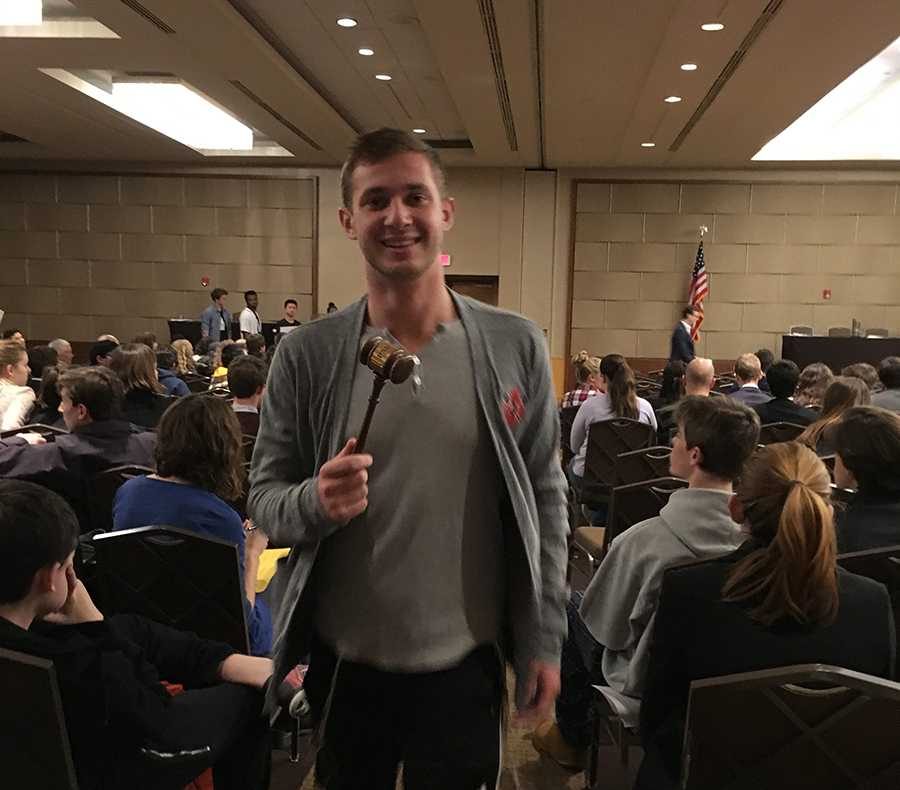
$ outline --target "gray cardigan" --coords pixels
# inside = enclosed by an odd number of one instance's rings
[[[566,630],[565,609],[566,519],[564,478],[558,456],[559,428],[545,339],[535,324],[522,317],[451,293],[468,338],[478,396],[491,436],[509,498],[501,506],[507,538],[507,649],[519,679],[520,693],[530,659],[558,663]],[[252,464],[249,512],[275,545],[291,547],[286,580],[282,580],[283,596],[276,623],[275,677],[282,678],[308,651],[315,584],[310,583],[320,542],[341,527],[327,520],[318,503],[316,471],[339,451],[348,437],[347,419],[367,301],[363,299],[345,309],[299,327],[281,341],[271,367]]]

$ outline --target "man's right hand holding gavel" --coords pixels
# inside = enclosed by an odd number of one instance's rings
[[[368,492],[368,468],[373,462],[372,456],[366,453],[355,454],[356,439],[351,437],[336,456],[327,461],[319,470],[317,481],[317,491],[321,507],[328,519],[343,526],[366,509]]]

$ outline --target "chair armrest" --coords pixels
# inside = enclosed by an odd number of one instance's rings
[[[627,696],[618,692],[607,686],[599,685],[593,685],[593,689],[598,693],[598,702],[605,705],[611,715],[619,719],[626,728],[636,731],[639,724],[641,699]]]

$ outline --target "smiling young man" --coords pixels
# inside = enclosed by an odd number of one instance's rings
[[[250,512],[277,545],[293,546],[277,642],[276,673],[280,678],[305,655],[311,656],[305,686],[321,729],[317,778],[326,788],[393,788],[401,761],[406,788],[495,788],[500,766],[504,658],[512,662],[517,674],[519,711],[540,718],[550,710],[558,689],[560,648],[564,635],[566,532],[564,481],[556,454],[559,427],[542,332],[526,319],[453,294],[447,289],[438,260],[444,233],[453,226],[454,207],[437,154],[422,141],[398,130],[382,129],[358,138],[342,171],[340,223],[365,260],[367,295],[352,306],[294,330],[280,345],[270,372],[251,472]],[[372,374],[357,362],[360,343],[378,334],[418,355],[422,386],[408,382],[385,389],[362,455],[353,451],[371,389]]]

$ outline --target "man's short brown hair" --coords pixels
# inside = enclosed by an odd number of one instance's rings
[[[762,375],[761,363],[758,357],[754,354],[750,353],[740,355],[735,362],[734,371],[737,377],[743,381],[747,381],[758,380]]]
[[[739,477],[744,466],[753,453],[757,445],[760,431],[760,421],[756,412],[744,405],[729,398],[709,398],[697,396],[688,396],[681,401],[676,412],[677,424],[682,431],[687,448],[699,447],[702,454],[701,469],[719,478],[733,481]]]
[[[267,373],[265,364],[261,358],[249,355],[242,355],[232,361],[228,368],[227,378],[229,391],[237,398],[243,399],[252,397],[259,389],[265,385]]]
[[[65,391],[74,405],[84,405],[93,421],[105,421],[119,417],[124,396],[124,387],[118,376],[107,368],[100,366],[69,368],[59,376],[57,387],[61,395]]]
[[[428,160],[441,197],[445,197],[446,185],[446,173],[437,152],[423,140],[399,129],[382,128],[359,136],[350,149],[349,154],[341,169],[340,180],[343,207],[352,211],[353,193],[352,177],[355,170],[360,164],[376,164],[403,153],[418,153],[424,155]]]

